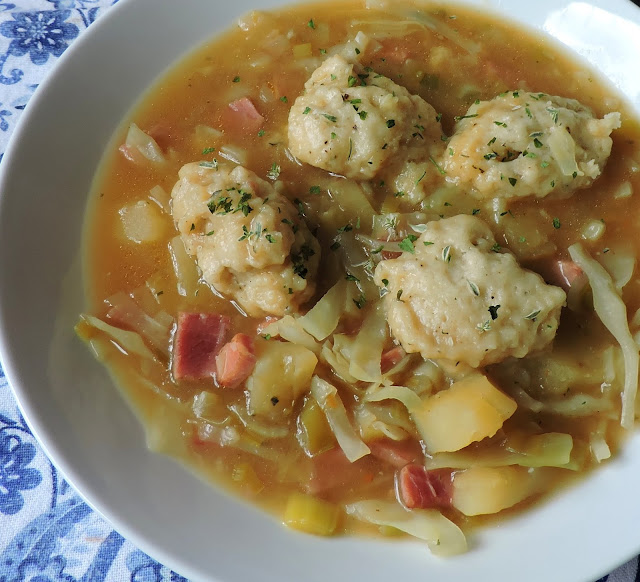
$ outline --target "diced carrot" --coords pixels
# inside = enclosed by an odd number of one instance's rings
[[[381,372],[384,374],[396,366],[406,355],[406,353],[402,346],[396,346],[388,350],[382,354],[381,361]]]
[[[409,439],[402,441],[395,441],[384,438],[367,443],[373,456],[398,468],[401,468],[411,463],[414,463],[424,456],[419,444],[414,439]]]
[[[432,508],[446,508],[451,507],[452,485],[452,474],[450,470],[443,469],[428,471],[421,465],[412,464],[404,466],[396,475],[396,489],[399,500],[404,506],[410,509],[417,508],[427,509]]]
[[[228,388],[235,388],[242,384],[249,376],[253,370],[256,360],[252,338],[245,334],[239,333],[234,336],[220,351],[216,357],[216,380],[221,387]]]
[[[248,97],[244,97],[229,103],[229,109],[231,113],[226,119],[226,125],[231,127],[228,129],[242,129],[252,133],[257,132],[264,123],[265,119],[259,112],[252,101]]]

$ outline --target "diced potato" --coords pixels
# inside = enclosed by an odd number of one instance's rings
[[[299,59],[308,58],[312,56],[312,47],[311,43],[304,43],[306,44],[301,44],[293,46],[293,55],[295,59]]]
[[[412,416],[429,452],[432,453],[458,451],[472,443],[494,435],[517,408],[515,401],[496,388],[485,376],[478,375],[468,377],[452,384],[450,388],[424,400],[424,408],[412,411]]]
[[[257,362],[253,371],[247,382],[247,387],[249,394],[249,409],[250,413],[274,418],[291,413],[294,401],[309,388],[312,376],[318,361],[314,353],[305,347],[287,342],[260,340],[256,345]]]
[[[455,473],[453,479],[452,505],[464,514],[470,516],[495,513],[512,506],[527,498],[537,492],[540,481],[539,476],[535,469],[510,466],[506,467],[476,467]]]
[[[306,454],[312,457],[322,452],[329,450],[336,444],[336,440],[324,413],[314,398],[307,398],[298,419],[298,426],[297,437],[299,442]]]
[[[233,467],[232,476],[233,481],[237,483],[242,491],[252,495],[256,495],[264,489],[265,485],[260,479],[251,465],[246,462],[242,462]]]
[[[166,229],[166,224],[161,215],[157,206],[153,205],[148,200],[141,200],[135,203],[123,206],[119,211],[120,218],[124,234],[127,239],[139,244],[144,243],[155,242],[164,236]]]
[[[298,492],[294,492],[289,498],[286,507],[283,520],[286,525],[292,528],[308,533],[319,535],[332,535],[335,531],[337,527],[340,514],[340,508],[332,503]]]

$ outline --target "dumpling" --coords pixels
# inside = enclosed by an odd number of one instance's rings
[[[488,226],[479,217],[461,215],[428,223],[426,231],[414,243],[413,252],[404,252],[399,258],[381,261],[375,271],[374,282],[387,293],[383,299],[390,330],[408,353],[419,352],[425,358],[462,362],[474,367],[497,363],[509,357],[521,357],[544,348],[554,339],[566,296],[562,289],[546,284],[539,275],[520,267],[512,254],[500,250]]]
[[[516,91],[503,94],[489,101],[477,101],[459,121],[442,160],[442,165],[448,179],[478,198],[516,198],[528,196],[544,197],[553,193],[558,197],[567,197],[577,190],[588,187],[601,173],[611,152],[612,145],[611,132],[620,126],[620,113],[610,113],[599,119],[595,118],[590,110],[575,100],[538,93]]]
[[[339,54],[327,59],[312,75],[305,85],[305,93],[297,98],[290,111],[288,129],[289,149],[300,160],[316,167],[354,179],[367,180],[374,178],[385,165],[400,157],[412,146],[428,151],[431,144],[441,143],[441,128],[436,111],[425,101],[387,78],[359,65],[348,62]]]
[[[320,246],[291,202],[275,190],[272,185],[241,166],[203,164],[195,162],[183,166],[179,173],[179,179],[172,191],[172,214],[188,253],[196,258],[204,280],[217,291],[235,301],[249,316],[260,317],[270,314],[279,316],[295,311],[312,296],[315,290],[315,279],[320,257]]]

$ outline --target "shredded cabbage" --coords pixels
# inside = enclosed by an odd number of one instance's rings
[[[320,353],[323,359],[341,379],[348,383],[351,386],[358,381],[349,372],[349,362],[347,357],[339,350],[339,344],[335,343],[336,338],[340,337],[340,334],[334,336],[334,344],[332,347],[329,341],[325,342]]]
[[[149,195],[149,199],[159,206],[166,214],[171,214],[170,196],[161,186],[157,185],[150,189]]]
[[[363,442],[354,429],[349,421],[346,410],[343,403],[334,386],[314,375],[311,382],[311,393],[325,414],[326,417],[339,445],[342,449],[349,461],[353,462],[370,453],[369,447]]]
[[[384,345],[388,338],[388,328],[382,303],[378,302],[365,319],[360,330],[354,340],[351,349],[349,371],[352,376],[359,380],[367,382],[378,382],[382,380],[381,367],[381,359]]]
[[[279,439],[287,436],[290,432],[290,428],[285,425],[275,426],[277,425],[268,425],[261,423],[255,419],[241,405],[233,404],[228,407],[238,418],[245,428],[251,433],[260,437],[265,440]]]
[[[339,322],[345,303],[347,282],[345,279],[341,279],[317,302],[309,312],[298,320],[304,329],[304,330],[320,341],[325,339],[334,332]]]
[[[186,297],[194,297],[199,283],[199,276],[197,267],[193,259],[187,253],[180,236],[177,236],[169,241],[169,250],[172,262],[173,269],[177,279],[177,288],[179,295]]]
[[[81,314],[80,318],[89,325],[108,335],[125,354],[133,354],[153,360],[157,359],[144,342],[139,334],[132,331],[124,330],[111,325],[96,317],[86,314]]]
[[[426,541],[432,553],[442,556],[449,556],[464,553],[467,549],[466,539],[460,528],[436,510],[422,509],[407,510],[395,502],[376,500],[366,500],[346,505],[345,509],[348,514],[359,520],[383,526],[390,526]]]
[[[423,404],[422,400],[417,394],[407,387],[401,386],[387,386],[383,387],[373,387],[367,390],[364,399],[367,402],[377,402],[390,399],[401,401],[410,413],[421,408]]]
[[[294,344],[300,345],[308,349],[317,355],[321,352],[321,347],[314,339],[304,328],[302,324],[301,319],[297,319],[289,315],[287,315],[282,318],[270,324],[264,328],[263,333],[273,336],[278,336]]]
[[[579,170],[576,160],[576,145],[574,140],[565,127],[553,127],[550,132],[548,139],[547,137],[549,147],[552,155],[564,176],[571,176]]]
[[[572,259],[585,273],[592,289],[594,309],[604,325],[610,331],[622,348],[625,370],[624,390],[622,396],[622,405],[621,424],[624,428],[631,429],[634,423],[635,411],[635,402],[638,386],[639,360],[639,349],[630,332],[627,320],[627,312],[626,307],[620,296],[616,291],[612,279],[605,269],[585,252],[580,243],[572,245],[568,250]]]

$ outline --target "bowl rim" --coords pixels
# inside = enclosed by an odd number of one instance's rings
[[[22,380],[22,370],[18,366],[12,340],[6,324],[8,317],[5,310],[3,287],[0,283],[0,360],[19,407],[32,432],[47,455],[84,500],[126,538],[147,553],[166,565],[193,579],[217,579],[183,561],[179,555],[164,551],[140,532],[135,525],[129,523],[114,509],[104,504],[82,475],[82,471],[58,444],[54,435],[50,434],[41,423],[38,403]],[[5,187],[17,163],[17,148],[27,130],[37,119],[49,98],[55,81],[60,72],[71,67],[87,47],[104,41],[103,37],[122,20],[126,18],[134,5],[153,7],[156,0],[120,0],[72,44],[36,91],[13,132],[0,168],[0,216],[4,216],[7,196]],[[596,0],[584,3],[614,12],[640,25],[640,9],[628,0]],[[622,561],[633,557],[640,549],[640,534],[637,541],[621,550],[618,555],[611,556],[602,567],[601,574],[607,573]],[[570,4],[570,0],[545,0],[543,4],[562,6]],[[466,0],[467,4],[484,6],[488,3],[480,0]],[[501,9],[504,0],[493,0],[492,8]],[[270,4],[289,4],[281,0]],[[164,67],[160,77],[168,69]],[[170,0],[164,0],[164,7]]]

